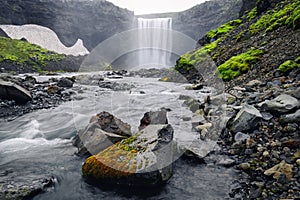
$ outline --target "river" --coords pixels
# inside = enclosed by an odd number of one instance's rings
[[[183,101],[178,99],[181,94],[189,95],[199,99],[203,98],[205,94],[193,91],[185,90],[186,84],[161,82],[153,78],[147,78],[125,77],[125,78],[112,81],[134,85],[134,89],[123,91],[114,91],[93,85],[87,85],[75,84],[73,89],[76,93],[72,101],[63,103],[55,108],[37,111],[25,115],[9,122],[0,122],[0,171],[5,170],[9,172],[10,181],[21,183],[23,179],[32,180],[45,176],[51,176],[55,178],[55,184],[33,198],[42,200],[51,199],[139,199],[147,198],[152,199],[201,199],[206,200],[227,199],[233,179],[237,176],[233,169],[184,159],[179,159],[174,162],[174,175],[166,185],[156,189],[141,189],[130,190],[126,188],[101,188],[95,187],[84,181],[81,175],[81,166],[85,159],[75,156],[76,148],[72,146],[72,138],[87,125],[91,116],[102,111],[108,111],[124,121],[132,125],[132,130],[136,131],[140,120],[145,112],[162,108],[169,108],[168,117],[169,122],[175,129],[174,138],[178,143],[187,143],[198,139],[198,135],[192,132],[190,121],[183,120],[184,117],[191,117],[192,113],[188,108],[182,105]],[[214,148],[215,143],[208,145],[203,142],[209,151]],[[46,77],[36,77],[41,80]],[[0,182],[6,177],[0,177]]]

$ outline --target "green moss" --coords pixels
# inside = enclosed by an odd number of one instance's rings
[[[246,14],[246,19],[249,20],[250,20],[256,17],[257,15],[257,7],[254,8],[249,12]]]
[[[264,29],[267,33],[268,32],[275,30],[280,27],[283,26],[287,25],[288,27],[299,28],[300,24],[300,1],[298,0],[294,0],[293,3],[290,3],[286,5],[281,9],[281,8],[273,10],[269,10],[266,14],[262,15],[256,22],[249,27],[249,29],[252,34],[256,34],[258,32]]]
[[[293,69],[300,68],[300,67],[299,63],[298,65],[296,61],[288,60],[286,61],[280,65],[278,69],[279,71],[284,73],[292,71]]]
[[[295,62],[298,64],[300,64],[300,55],[299,57],[295,59]]]
[[[247,72],[250,68],[253,63],[257,62],[258,58],[259,55],[263,54],[263,50],[252,49],[244,53],[232,57],[224,63],[217,68],[220,78],[226,81],[232,80],[241,74]]]
[[[40,46],[32,44],[28,42],[19,40],[15,40],[8,38],[0,37],[0,62],[7,61],[15,63],[21,65],[25,64],[30,65],[32,65],[34,70],[41,70],[41,67],[46,65],[51,61],[57,61],[65,59],[65,55],[59,54],[49,51],[46,49],[40,47]]]
[[[216,38],[215,39],[228,33],[235,29],[238,25],[242,24],[243,21],[240,19],[236,19],[238,20],[234,20],[229,22],[225,24],[220,26],[219,28],[212,30],[207,33],[207,37],[210,39]]]

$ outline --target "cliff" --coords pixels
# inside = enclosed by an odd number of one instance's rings
[[[118,7],[109,2],[101,0],[95,0],[91,1],[87,0],[82,0],[78,1],[72,0],[13,0],[15,1],[7,0],[2,0],[0,6],[0,24],[11,24],[16,25],[35,24],[47,27],[55,31],[62,42],[67,46],[73,46],[79,38],[84,40],[84,46],[91,50],[99,43],[110,36],[122,31],[127,30],[133,26],[134,15],[133,12]]]

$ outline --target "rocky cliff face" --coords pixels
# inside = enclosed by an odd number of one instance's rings
[[[83,40],[86,47],[91,50],[102,41],[119,32],[127,30],[134,27],[136,23],[136,18],[133,12],[118,7],[109,2],[102,0],[41,0],[2,0],[0,7],[0,24],[12,24],[16,25],[31,24],[35,24],[47,27],[56,32],[60,39],[66,46],[73,46],[79,38]],[[168,16],[173,18],[173,26],[174,30],[180,31],[196,40],[204,35],[208,31],[230,20],[237,18],[241,7],[241,0],[212,0],[196,6],[186,11],[177,13],[162,14],[158,17]],[[155,17],[156,15],[150,16]]]
[[[237,18],[242,5],[242,0],[212,0],[196,6],[186,11],[178,13],[173,16],[173,29],[182,32],[187,35],[196,40],[203,36],[209,31],[229,21]]]
[[[12,24],[16,25],[31,24],[35,24],[47,27],[55,31],[63,43],[67,46],[71,46],[75,44],[79,38],[84,39],[84,44],[90,51],[100,42],[114,34],[122,31],[127,30],[133,26],[134,15],[133,12],[118,7],[104,0],[92,0],[94,1],[82,0],[79,1],[71,0],[13,0],[15,1],[8,0],[2,0],[0,6],[0,24]]]

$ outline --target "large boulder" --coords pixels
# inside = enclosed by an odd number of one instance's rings
[[[247,104],[246,103],[238,113],[235,118],[232,125],[231,129],[234,133],[246,131],[251,129],[255,127],[257,123],[257,122],[262,116],[260,112],[253,106]]]
[[[173,129],[171,125],[167,124],[168,125],[149,125],[135,135],[127,139],[125,139],[109,147],[103,151],[86,159],[82,167],[83,176],[89,180],[93,180],[100,184],[115,184],[137,186],[153,186],[165,183],[172,176],[173,142]]]
[[[107,112],[101,112],[91,118],[90,123],[85,130],[78,133],[73,139],[73,143],[78,149],[77,155],[83,156],[84,155],[94,155],[125,138],[131,136],[131,126],[128,124],[123,122],[119,119]]]
[[[0,99],[14,100],[15,101],[18,103],[22,104],[27,103],[27,102],[32,100],[32,97],[29,91],[22,87],[14,83],[0,80]]]
[[[298,100],[295,98],[289,95],[285,94],[282,94],[271,100],[267,100],[259,104],[262,108],[273,113],[287,113],[296,109],[300,105]]]

